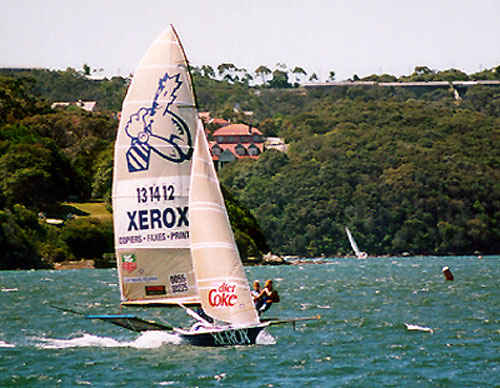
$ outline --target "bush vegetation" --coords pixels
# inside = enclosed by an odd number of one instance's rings
[[[207,67],[194,69],[194,81],[200,110],[210,110],[213,116],[250,123],[262,129],[265,135],[283,137],[290,146],[288,154],[268,150],[257,160],[241,160],[224,167],[220,172],[238,245],[243,257],[259,256],[270,249],[277,253],[310,256],[345,254],[349,252],[343,226],[348,225],[361,246],[372,254],[396,254],[406,251],[416,254],[439,254],[498,253],[500,246],[500,157],[498,148],[500,125],[500,87],[471,86],[459,101],[450,90],[440,89],[425,91],[388,87],[354,85],[324,89],[303,89],[292,83],[283,68],[273,72],[260,68],[261,85],[249,86],[249,77],[225,63],[218,77]],[[118,123],[116,118],[129,81],[120,77],[96,81],[73,69],[62,71],[35,70],[28,72],[0,71],[0,269],[51,267],[56,262],[74,259],[101,259],[103,252],[112,252],[112,227],[107,220],[72,218],[63,201],[110,200],[114,140]],[[401,82],[439,80],[499,80],[500,67],[472,75],[453,69],[438,72],[419,66],[412,75],[396,79]],[[97,100],[98,112],[89,113],[77,107],[51,109],[53,101]],[[42,221],[41,213],[63,219],[63,226],[55,226]],[[381,82],[397,80],[391,75],[374,75],[364,79]]]

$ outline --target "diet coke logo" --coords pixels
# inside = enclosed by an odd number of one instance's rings
[[[208,299],[210,306],[215,307],[232,307],[236,304],[237,298],[235,291],[236,286],[224,283],[217,288],[214,288],[209,291],[208,295]]]

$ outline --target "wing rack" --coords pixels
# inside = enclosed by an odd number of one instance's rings
[[[90,319],[97,319],[137,332],[149,331],[154,330],[165,330],[170,331],[174,328],[172,326],[164,325],[156,322],[145,320],[134,315],[86,315],[85,318]]]

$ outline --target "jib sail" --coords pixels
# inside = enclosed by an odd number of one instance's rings
[[[234,238],[221,191],[202,125],[199,122],[196,140],[196,146],[194,154],[189,201],[191,228],[191,247],[196,279],[203,309],[208,314],[216,319],[236,325],[258,324],[260,320],[254,307],[248,283]]]

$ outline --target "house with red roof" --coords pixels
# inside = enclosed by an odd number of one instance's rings
[[[198,115],[200,119],[201,119],[204,124],[208,123],[211,119],[211,113],[208,111],[204,111],[202,112],[198,112]]]
[[[198,112],[199,117],[205,125],[209,125],[213,128],[214,127],[219,127],[227,125],[231,122],[222,118],[212,118],[211,116],[211,112],[207,111],[202,111],[204,112]]]
[[[262,132],[251,125],[241,124],[232,124],[226,125],[216,130],[213,134],[214,141],[210,142],[210,150],[215,164],[220,166],[226,163],[242,158],[248,158],[257,159],[264,150],[264,140]]]
[[[211,124],[219,127],[227,125],[230,123],[229,121],[222,118],[213,118],[208,121],[208,124]]]

